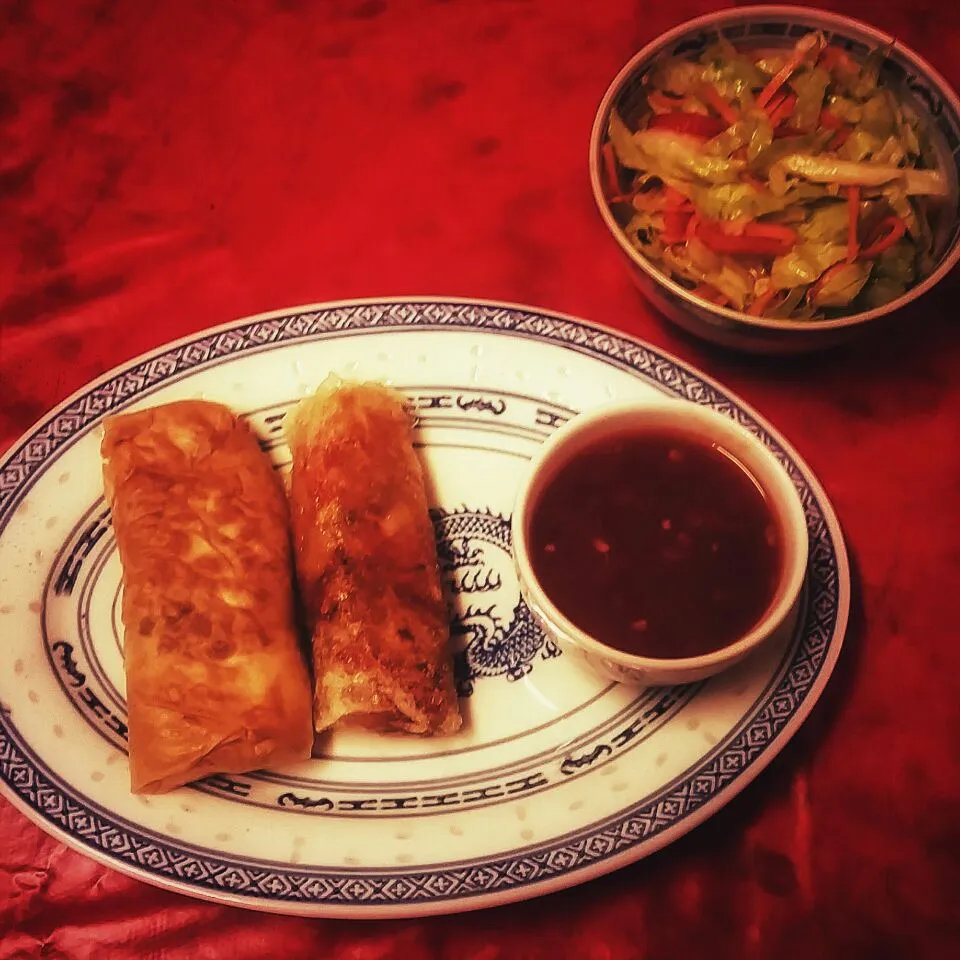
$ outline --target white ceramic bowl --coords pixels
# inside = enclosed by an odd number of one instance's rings
[[[691,334],[724,346],[755,353],[793,353],[821,348],[843,340],[921,296],[947,275],[960,259],[960,217],[957,186],[960,173],[960,101],[948,82],[918,54],[876,28],[848,17],[808,7],[782,6],[748,6],[723,10],[685,22],[650,42],[624,66],[607,90],[597,112],[590,140],[589,168],[593,194],[603,220],[628,261],[629,272],[643,295],[666,317]],[[951,193],[938,226],[935,249],[936,265],[931,273],[901,297],[876,309],[822,321],[777,320],[753,317],[745,313],[709,303],[670,278],[628,243],[604,195],[602,151],[612,108],[628,116],[635,107],[642,80],[656,62],[665,56],[701,49],[721,34],[735,44],[760,43],[765,47],[792,46],[798,37],[813,29],[820,29],[834,42],[844,46],[859,60],[873,49],[893,44],[881,74],[882,80],[932,128],[940,164],[951,180]]]
[[[713,675],[747,656],[778,630],[792,614],[805,578],[808,555],[808,534],[804,512],[794,486],[778,460],[759,439],[731,419],[708,408],[673,399],[655,399],[648,401],[605,405],[573,418],[546,441],[530,464],[515,501],[512,523],[514,556],[522,596],[544,630],[572,655],[581,657],[594,672],[616,681],[645,685],[657,685],[690,682]],[[657,659],[624,653],[591,637],[563,615],[539,582],[531,561],[529,545],[530,522],[539,497],[563,465],[587,447],[611,435],[644,430],[665,430],[722,446],[742,464],[762,488],[782,533],[781,570],[773,600],[761,620],[748,632],[721,649],[701,656],[673,659]]]

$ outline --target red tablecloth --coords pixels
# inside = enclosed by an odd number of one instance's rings
[[[125,878],[61,847],[0,800],[0,957],[160,957],[498,958],[945,957],[960,938],[960,655],[955,616],[960,567],[960,344],[956,277],[888,328],[831,354],[786,361],[744,360],[681,338],[640,301],[594,208],[586,179],[587,138],[598,99],[622,62],[665,27],[717,6],[705,0],[542,0],[490,2],[406,0],[193,0],[2,0],[0,15],[0,449],[8,445],[51,405],[116,363],[177,336],[269,308],[354,296],[433,293],[521,301],[578,314],[643,337],[697,364],[743,395],[784,431],[823,480],[845,526],[859,581],[852,624],[837,675],[807,725],[763,777],[722,813],[672,847],[615,875],[541,900],[476,914],[405,922],[336,922],[275,917],[190,900]],[[827,5],[871,20],[925,54],[955,85],[960,85],[960,6],[935,0],[849,0]]]

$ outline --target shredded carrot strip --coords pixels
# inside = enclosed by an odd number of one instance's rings
[[[790,75],[807,59],[819,57],[823,47],[823,34],[811,32],[801,37],[787,61],[778,72],[763,89],[757,99],[757,105],[761,110],[765,110],[776,92],[790,79]]]
[[[848,226],[848,246],[846,258],[846,263],[854,263],[859,250],[858,237],[858,230],[860,195],[860,188],[856,185],[851,185],[847,192],[849,221]]]
[[[773,96],[768,104],[768,116],[772,116],[773,112],[777,110],[782,104],[786,98],[786,94],[778,93]]]
[[[795,229],[785,224],[751,222],[745,227],[744,232],[752,236],[783,241],[792,245],[798,241],[798,235]]]
[[[776,288],[770,287],[766,292],[757,297],[747,310],[747,313],[753,316],[762,316],[769,305],[779,292]]]
[[[823,37],[815,33],[809,33],[798,41],[791,55],[779,72],[772,78],[757,98],[756,105],[761,109],[766,109],[773,97],[788,79],[807,58],[812,52],[816,57],[820,51]]]
[[[705,283],[700,283],[692,292],[704,299],[720,306],[730,306],[730,300],[720,291],[710,285]]]
[[[739,119],[739,114],[719,93],[713,84],[707,83],[702,85],[699,91],[702,97],[716,112],[721,119],[730,126]]]
[[[845,126],[845,121],[828,109],[825,108],[821,110],[819,118],[819,124],[828,129],[839,130]]]
[[[740,217],[735,219],[725,220],[717,220],[713,221],[713,225],[723,233],[729,236],[743,236],[747,226],[753,222],[749,217]]]
[[[822,290],[846,265],[844,262],[839,262],[826,269],[810,288],[808,296],[815,303]]]
[[[757,98],[756,103],[760,109],[766,109],[773,97],[782,86],[790,77],[799,64],[799,61],[794,62],[795,58],[791,58],[784,66],[769,82]]]
[[[844,127],[837,130],[831,139],[828,144],[828,148],[832,150],[837,150],[844,144],[851,134],[851,129],[848,127]]]
[[[797,101],[796,95],[791,93],[783,96],[777,101],[775,106],[771,104],[768,114],[771,123],[774,127],[778,127],[793,114]]]
[[[906,234],[906,223],[896,215],[890,215],[881,222],[874,234],[871,242],[860,250],[860,257],[864,259],[871,259],[877,257],[898,242]]]

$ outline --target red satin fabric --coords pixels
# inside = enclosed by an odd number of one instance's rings
[[[116,2],[112,0],[1,0],[0,31],[0,448],[4,448],[51,406],[111,366],[169,339],[259,311],[331,298],[426,293],[509,299],[574,313],[643,337],[695,363],[740,393],[779,427],[820,475],[844,525],[859,578],[853,620],[838,672],[807,725],[761,779],[717,816],[672,847],[615,875],[541,900],[476,914],[402,922],[334,922],[277,917],[198,902],[122,877],[49,839],[0,799],[0,957],[302,958],[584,958],[606,960],[678,958],[947,957],[960,939],[960,729],[956,595],[960,574],[960,335],[957,278],[865,339],[828,354],[779,362],[733,356],[679,336],[639,299],[593,206],[586,177],[587,140],[595,109],[609,80],[632,53],[666,27],[717,6],[705,0],[528,0],[328,0]],[[960,87],[960,6],[933,0],[848,0],[824,5],[870,20],[919,50]]]

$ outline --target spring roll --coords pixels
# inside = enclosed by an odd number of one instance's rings
[[[282,485],[247,424],[218,403],[186,401],[107,418],[101,447],[105,488],[122,565],[124,654],[127,693],[131,787],[137,793],[160,793],[211,773],[237,773],[309,758],[312,746],[311,683],[296,627],[289,514]]]
[[[380,384],[343,382],[332,376],[312,396],[301,401],[285,418],[285,434],[293,456],[289,491],[299,589],[313,648],[315,729],[320,733],[338,723],[420,734],[451,734],[461,725],[449,647],[449,620],[441,588],[434,534],[429,514],[424,474],[412,443],[412,422],[400,393]]]

